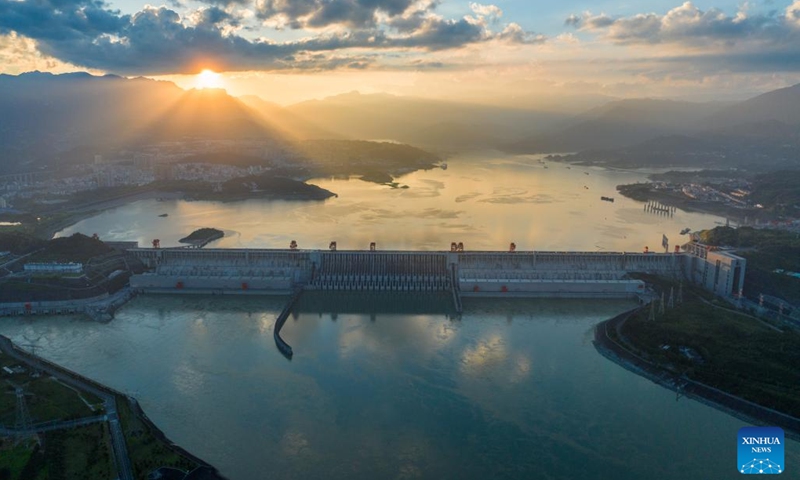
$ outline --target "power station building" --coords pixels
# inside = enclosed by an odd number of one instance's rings
[[[743,295],[744,282],[746,266],[746,259],[729,252],[717,249],[714,247],[694,242],[683,246],[689,257],[689,263],[687,274],[689,280],[722,297],[739,297]]]

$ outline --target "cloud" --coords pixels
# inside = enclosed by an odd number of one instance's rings
[[[489,39],[489,37],[482,25],[473,23],[466,19],[454,20],[433,17],[425,20],[414,33],[406,37],[395,38],[392,42],[399,46],[419,48],[425,48],[429,50],[437,50],[448,49]]]
[[[798,38],[800,23],[800,0],[796,0],[793,5],[787,8],[785,15],[771,13],[765,14],[749,15],[746,8],[741,9],[734,15],[728,15],[716,8],[701,10],[690,2],[686,2],[662,15],[654,13],[644,13],[626,17],[613,18],[605,14],[594,15],[590,11],[579,15],[570,15],[564,23],[581,31],[599,34],[605,39],[617,44],[677,44],[698,48],[705,48],[723,45],[728,46],[743,42],[754,41],[777,43],[796,42]]]
[[[587,12],[568,16],[565,23],[581,32],[596,35],[599,39],[620,46],[636,47],[635,55],[621,56],[615,67],[640,80],[667,82],[703,82],[710,78],[726,74],[757,75],[800,72],[800,0],[795,1],[784,10],[774,10],[763,13],[752,13],[746,1],[734,15],[715,8],[703,10],[688,1],[662,14],[648,13],[617,17]],[[646,51],[654,53],[651,57],[643,56]]]
[[[242,6],[250,4],[252,0],[201,0],[201,3],[203,3],[214,6],[219,6],[225,8],[236,6]],[[184,2],[187,0],[168,0],[169,3],[176,7],[184,6]]]
[[[189,15],[189,18],[192,24],[199,28],[212,28],[218,25],[225,24],[232,27],[239,27],[239,18],[231,13],[215,6],[211,7],[202,8]]]
[[[392,17],[400,16],[411,9],[419,8],[416,0],[256,0],[256,12],[258,17],[265,20],[279,18],[283,20],[292,28],[320,28],[332,25],[345,26],[351,28],[369,28],[377,25],[377,17],[382,14]],[[426,3],[425,8],[435,9],[436,3]]]
[[[147,6],[133,15],[124,15],[100,0],[40,0],[32,1],[0,0],[0,35],[16,34],[33,40],[42,54],[79,66],[123,74],[150,75],[196,72],[205,67],[223,71],[262,70],[318,70],[338,68],[365,69],[380,63],[375,53],[388,50],[411,51],[434,51],[460,48],[466,45],[498,39],[510,43],[537,43],[542,38],[523,31],[517,24],[511,24],[497,35],[487,29],[484,17],[475,18],[447,19],[431,12],[439,4],[436,0],[261,0],[257,5],[262,20],[279,15],[306,28],[336,25],[350,28],[329,30],[297,40],[278,42],[262,37],[240,36],[239,29],[254,30],[244,24],[243,14],[227,7],[240,1],[210,1],[213,5],[193,11],[183,17],[171,8]],[[497,7],[480,5],[474,8],[497,15]],[[363,50],[371,51],[373,55],[364,55]]]
[[[540,44],[546,42],[546,37],[543,35],[525,31],[521,26],[515,23],[511,23],[500,33],[495,37],[500,40],[508,43],[517,44]]]
[[[503,15],[503,11],[495,5],[486,5],[475,3],[470,3],[470,9],[477,15],[489,18],[495,19],[499,19]]]
[[[103,1],[80,1],[60,0],[54,3],[43,1],[30,2],[26,1],[0,0],[0,33],[5,35],[15,31],[31,38],[50,40],[76,39],[117,32],[127,24],[130,18],[126,15],[120,15],[118,11],[108,9]]]
[[[800,27],[800,0],[796,0],[794,3],[787,7],[785,17],[788,22]]]

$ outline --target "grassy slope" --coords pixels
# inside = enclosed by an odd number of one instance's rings
[[[98,406],[97,411],[92,411],[82,400],[77,392],[47,376],[42,376],[38,378],[31,378],[28,373],[9,375],[0,370],[0,423],[11,425],[15,423],[16,398],[14,394],[14,389],[6,380],[23,387],[26,393],[26,401],[32,422],[36,423],[54,420],[84,417],[102,414],[102,403],[99,399],[88,393],[82,393],[83,398],[91,404]],[[0,354],[0,367],[18,365],[19,363],[10,358]]]
[[[127,401],[118,398],[117,405],[128,448],[129,455],[134,472],[135,478],[143,478],[150,472],[159,467],[165,466],[177,468],[186,471],[194,469],[197,465],[193,462],[181,456],[151,434],[146,425],[134,416]]]
[[[7,478],[11,480],[66,479],[105,479],[116,478],[116,472],[111,454],[112,449],[107,424],[93,424],[72,429],[49,432],[43,436],[46,448],[42,449],[33,440],[13,447],[10,439],[0,446],[0,478]]]
[[[648,321],[649,310],[645,310],[629,319],[621,332],[633,345],[658,364],[686,374],[691,378],[768,407],[800,417],[800,371],[796,367],[800,362],[800,333],[793,331],[778,331],[754,318],[706,304],[692,293],[687,293],[687,303],[668,310],[654,322]],[[703,363],[692,362],[677,350],[676,346],[687,346],[700,353],[704,359]],[[670,350],[662,350],[661,345],[671,345]]]

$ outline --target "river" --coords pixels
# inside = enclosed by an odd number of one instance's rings
[[[69,368],[136,396],[149,416],[176,442],[216,466],[232,479],[489,479],[737,479],[736,434],[743,421],[663,388],[616,365],[598,354],[591,342],[593,325],[632,307],[630,301],[562,300],[464,300],[463,318],[449,318],[447,297],[335,295],[316,294],[303,297],[281,334],[295,350],[290,362],[275,347],[271,331],[285,298],[162,296],[141,296],[122,308],[108,325],[70,317],[1,320],[0,332]],[[343,248],[364,248],[373,240],[382,248],[444,249],[453,241],[464,241],[466,248],[505,249],[511,240],[521,249],[639,250],[645,245],[660,245],[662,233],[677,242],[679,229],[712,227],[719,217],[678,211],[673,217],[646,213],[641,204],[615,195],[616,184],[644,180],[644,174],[550,164],[546,170],[536,157],[494,156],[465,156],[448,161],[449,169],[412,173],[398,180],[410,189],[393,189],[356,180],[318,179],[312,182],[340,195],[325,202],[245,202],[224,204],[178,201],[140,201],[87,219],[59,234],[98,233],[104,239],[149,241],[158,237],[167,246],[201,225],[222,228],[228,235],[217,246],[285,247],[294,238],[305,248],[323,248],[333,239]],[[787,443],[787,475],[800,465],[799,444]],[[615,203],[600,202],[600,195],[616,196]]]
[[[512,241],[521,250],[616,250],[641,251],[645,246],[660,250],[663,233],[667,235],[673,245],[688,240],[678,232],[687,227],[698,229],[712,227],[725,220],[717,216],[679,211],[672,216],[644,212],[643,204],[623,197],[616,192],[616,185],[646,180],[647,172],[625,172],[547,162],[544,166],[538,156],[510,156],[490,152],[482,154],[463,155],[448,160],[448,168],[414,172],[396,180],[409,189],[396,189],[355,179],[313,179],[308,182],[337,193],[338,197],[319,202],[253,200],[227,203],[174,200],[144,200],[109,210],[63,230],[57,236],[80,232],[90,235],[97,232],[105,240],[136,240],[146,247],[157,237],[163,246],[180,245],[177,240],[202,227],[212,227],[224,230],[226,237],[209,245],[223,248],[244,247],[288,248],[290,240],[296,240],[301,248],[327,248],[330,241],[337,240],[339,249],[367,249],[374,240],[380,249],[408,249],[437,250],[448,249],[451,242],[463,242],[467,249],[505,250]],[[615,197],[614,203],[602,201],[601,196]]]
[[[144,410],[174,441],[212,463],[231,479],[373,479],[377,478],[476,479],[734,479],[740,475],[736,471],[736,433],[745,423],[701,403],[684,398],[622,368],[599,355],[591,343],[593,325],[632,306],[626,301],[490,300],[465,299],[463,317],[456,321],[440,313],[418,313],[414,304],[435,312],[447,310],[449,299],[399,297],[375,303],[361,297],[304,299],[281,332],[296,353],[290,362],[276,350],[271,332],[283,298],[216,298],[144,296],[123,307],[109,325],[69,318],[5,319],[0,330],[18,343],[38,345],[38,352],[52,360],[139,398]],[[800,444],[788,443],[790,467],[800,465]],[[336,312],[320,313],[326,304],[335,305]]]

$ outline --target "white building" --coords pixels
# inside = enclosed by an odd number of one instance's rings
[[[24,266],[24,271],[29,272],[42,272],[65,273],[80,273],[83,269],[83,265],[80,263],[61,263],[54,262],[50,263],[26,263]]]
[[[691,281],[702,286],[720,296],[727,297],[736,297],[742,295],[746,266],[746,259],[726,251],[716,250],[712,247],[700,243],[692,242],[683,247],[691,254],[689,267],[687,273]]]

